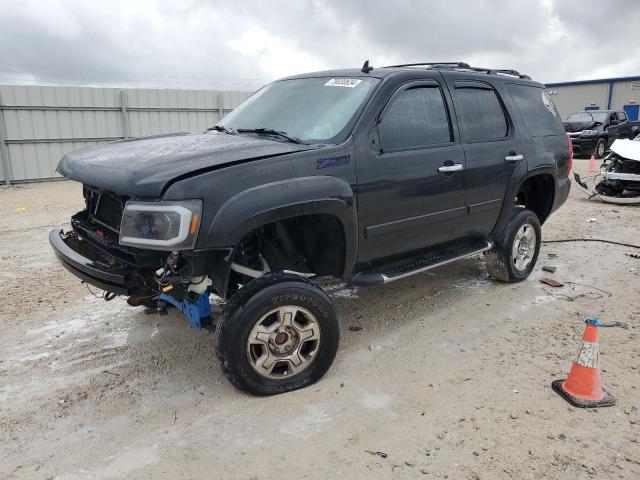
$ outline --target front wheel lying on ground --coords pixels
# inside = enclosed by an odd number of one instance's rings
[[[539,219],[534,212],[525,208],[516,207],[511,218],[504,229],[494,248],[485,254],[485,264],[491,277],[500,281],[512,283],[526,279],[533,269],[537,260],[541,243],[541,228]]]
[[[334,307],[330,299],[322,290],[305,279],[294,275],[275,273],[262,276],[245,285],[229,301],[217,325],[215,338],[217,354],[223,371],[229,380],[239,389],[254,395],[271,395],[291,391],[314,383],[324,375],[331,365],[338,349],[340,330]]]

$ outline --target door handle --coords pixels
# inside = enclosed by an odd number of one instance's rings
[[[451,165],[444,165],[438,168],[438,171],[444,173],[459,171],[463,170],[463,165],[461,164],[453,164]]]
[[[509,155],[504,157],[504,160],[508,162],[513,163],[520,161],[524,159],[524,155],[520,154],[516,155],[515,154],[513,155]]]

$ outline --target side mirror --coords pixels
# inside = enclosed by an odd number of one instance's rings
[[[618,124],[618,120],[612,119],[611,119],[609,123],[610,126],[613,126]]]

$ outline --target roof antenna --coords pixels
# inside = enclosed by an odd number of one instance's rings
[[[369,66],[369,60],[366,60],[361,70],[361,72],[365,73],[367,74],[373,70],[373,66]]]

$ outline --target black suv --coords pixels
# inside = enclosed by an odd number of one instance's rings
[[[598,110],[594,111],[581,111],[573,114],[565,121],[565,128],[572,141],[575,154],[594,155],[598,158],[603,158],[607,150],[616,139],[629,139],[634,137],[635,130],[624,111]]]
[[[66,177],[83,183],[86,208],[72,217],[70,231],[52,230],[49,240],[63,266],[84,281],[104,290],[106,300],[116,295],[128,296],[128,304],[161,310],[173,304],[194,326],[215,328],[216,351],[226,376],[240,389],[258,395],[278,394],[316,382],[329,369],[338,348],[340,328],[331,299],[318,285],[319,277],[337,277],[355,286],[381,285],[483,252],[489,273],[499,281],[516,282],[527,278],[536,263],[541,241],[541,224],[566,200],[570,188],[571,148],[558,113],[542,85],[515,71],[474,68],[462,63],[400,65],[374,69],[367,64],[361,69],[336,70],[293,76],[266,85],[205,134],[177,134],[113,142],[66,154],[57,168]],[[222,298],[223,310],[217,321],[211,321],[210,293]]]

